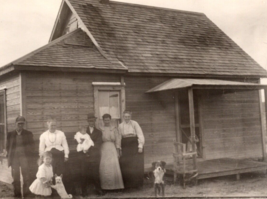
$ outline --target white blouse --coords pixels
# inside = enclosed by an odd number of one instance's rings
[[[42,134],[41,134],[40,138],[39,151],[39,155],[43,154],[44,152],[49,151],[53,148],[58,149],[56,150],[62,151],[64,150],[65,157],[68,158],[69,153],[69,149],[65,134],[64,133],[64,132],[57,130],[53,133],[51,133],[48,129],[47,131]]]
[[[132,120],[130,120],[127,124],[125,121],[123,122],[119,125],[119,129],[118,138],[119,140],[116,145],[117,148],[121,148],[121,139],[125,137],[128,137],[137,136],[138,140],[138,148],[143,148],[145,142],[145,138],[144,137],[143,132],[140,126],[136,121]]]
[[[38,171],[36,175],[36,176],[38,179],[45,178],[47,179],[45,180],[52,180],[53,176],[53,169],[51,165],[49,166],[48,166],[44,164],[43,164],[39,166]]]

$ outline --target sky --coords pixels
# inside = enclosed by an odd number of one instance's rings
[[[263,67],[267,70],[267,0],[115,0],[123,2],[156,6],[182,10],[200,12],[205,14],[211,20],[233,40],[246,52]],[[0,66],[7,64],[48,43],[49,38],[62,0],[0,0]]]

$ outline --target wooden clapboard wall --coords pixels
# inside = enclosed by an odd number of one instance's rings
[[[145,148],[145,161],[146,167],[150,166],[152,162],[159,160],[163,160],[169,163],[173,161],[172,155],[173,151],[173,143],[175,140],[175,110],[173,94],[168,92],[162,92],[151,94],[146,94],[145,92],[155,86],[167,80],[169,78],[147,77],[125,77],[126,89],[126,109],[133,112],[132,119],[137,121],[140,125],[144,133],[146,141]]]
[[[85,74],[77,73],[72,74],[68,73],[63,74],[59,73],[38,73],[28,72],[25,76],[25,100],[26,104],[25,109],[26,117],[28,121],[27,128],[34,133],[34,137],[37,142],[41,133],[46,130],[45,120],[47,116],[52,115],[56,116],[58,123],[58,128],[65,132],[69,141],[73,140],[72,136],[78,129],[79,123],[86,122],[86,117],[88,113],[94,111],[93,94],[93,89],[92,82],[120,82],[120,76],[116,75]],[[146,140],[145,149],[145,161],[146,165],[150,165],[154,161],[159,160],[163,160],[168,162],[172,162],[173,145],[175,138],[175,126],[174,99],[172,93],[168,93],[146,94],[145,92],[151,88],[165,81],[167,78],[125,77],[126,88],[126,109],[133,112],[133,119],[139,123],[144,132]],[[70,143],[71,149],[76,147],[75,143]]]
[[[21,91],[20,75],[18,74],[11,74],[1,78],[0,83],[0,88],[2,88],[6,87],[6,101],[7,121],[7,131],[11,131],[15,129],[15,120],[17,116],[21,114],[21,108],[20,104],[21,100],[20,95]]]
[[[204,140],[203,144],[205,157],[207,159],[212,159],[229,157],[238,158],[252,158],[262,157],[261,125],[260,120],[259,97],[258,91],[248,91],[229,93],[216,93],[209,91],[203,91],[200,100],[200,108]]]
[[[26,103],[25,110],[27,121],[27,128],[34,133],[34,139],[38,140],[41,133],[47,129],[46,124],[46,120],[48,116],[56,116],[58,123],[58,128],[65,132],[69,142],[70,148],[74,150],[76,146],[73,137],[74,133],[77,132],[80,124],[87,124],[87,115],[89,112],[94,113],[94,99],[92,82],[120,82],[120,76],[112,75],[106,75],[83,73],[62,73],[58,72],[48,73],[43,72],[39,73],[29,72],[25,74],[25,95]]]

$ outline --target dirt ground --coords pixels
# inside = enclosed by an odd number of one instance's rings
[[[165,196],[168,197],[226,197],[267,197],[267,178],[263,172],[254,172],[254,173],[241,174],[241,178],[238,182],[235,177],[236,176],[231,176],[214,178],[202,180],[199,181],[197,186],[187,186],[185,189],[179,185],[173,185],[170,178],[166,178]],[[101,197],[97,197],[96,195],[91,195],[90,198],[94,197],[101,198],[135,198],[154,197],[153,185],[150,180],[146,179],[143,189],[138,189],[126,190],[118,192],[108,192],[105,196]],[[0,182],[0,198],[12,198],[12,186]],[[77,196],[73,198],[81,199],[82,197]]]

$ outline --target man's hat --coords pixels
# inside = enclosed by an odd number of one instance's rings
[[[22,116],[18,116],[16,119],[16,123],[25,123],[26,121],[26,119]]]
[[[87,119],[96,119],[95,115],[93,114],[95,113],[90,113],[87,115]]]

